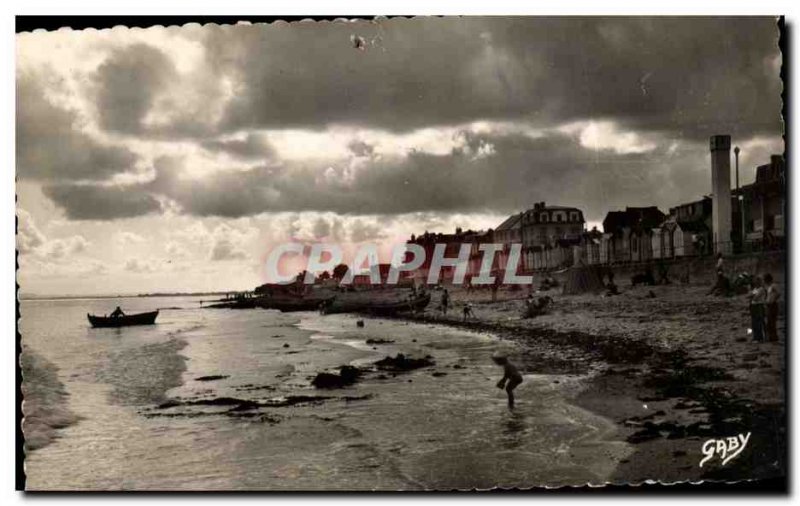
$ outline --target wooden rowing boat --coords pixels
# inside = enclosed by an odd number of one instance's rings
[[[96,315],[87,314],[88,319],[92,327],[118,327],[140,325],[147,325],[154,324],[159,311],[158,311],[126,315],[116,317],[94,316]]]

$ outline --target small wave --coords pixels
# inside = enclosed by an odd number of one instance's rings
[[[22,405],[23,416],[22,427],[25,440],[25,451],[32,451],[44,447],[57,437],[57,430],[76,423],[80,418],[70,411],[67,405],[67,398],[69,394],[58,377],[58,367],[26,347],[21,353],[20,362],[23,378],[21,389],[24,397]]]
[[[173,338],[168,341],[121,350],[113,354],[109,365],[96,373],[99,379],[112,385],[113,389],[110,395],[112,402],[123,405],[134,405],[157,404],[165,400],[167,391],[183,384],[182,375],[186,368],[185,362],[187,359],[178,352],[188,344],[185,340]]]
[[[167,336],[172,337],[182,334],[190,333],[191,332],[202,329],[206,327],[206,323],[196,323],[186,327],[167,332]]]

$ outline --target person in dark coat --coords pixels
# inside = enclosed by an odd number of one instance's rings
[[[766,336],[769,341],[774,342],[778,341],[777,326],[777,322],[779,309],[778,304],[781,295],[780,292],[774,283],[772,275],[768,273],[764,276],[766,295]]]

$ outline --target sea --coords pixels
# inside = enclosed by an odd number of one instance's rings
[[[518,345],[494,336],[438,325],[344,315],[205,308],[201,297],[134,297],[117,299],[21,300],[19,328],[22,336],[26,489],[31,490],[145,490],[150,491],[253,490],[283,491],[440,490],[547,487],[606,483],[618,464],[633,451],[627,443],[614,439],[615,424],[569,402],[585,383],[586,376],[550,375],[527,371],[516,393],[517,407],[509,411],[504,392],[495,387],[503,372],[490,359],[499,350],[514,358]],[[161,310],[155,325],[114,329],[91,329],[85,314],[109,314],[118,304],[128,313]],[[368,369],[359,382],[342,389],[317,389],[311,383],[318,372],[335,372],[344,364]],[[435,365],[406,372],[381,371],[373,363],[399,353],[416,358],[428,357]]]

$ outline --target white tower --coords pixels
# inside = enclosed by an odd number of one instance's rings
[[[712,214],[713,234],[712,241],[714,245],[714,251],[729,255],[732,251],[731,238],[731,225],[732,219],[730,177],[730,157],[731,139],[729,135],[717,135],[711,137],[710,142],[712,178]]]

